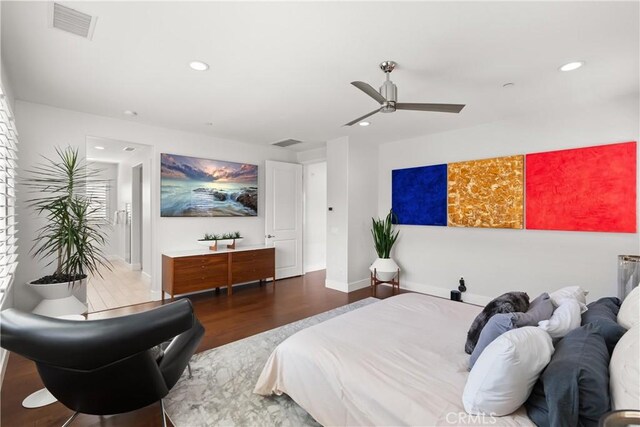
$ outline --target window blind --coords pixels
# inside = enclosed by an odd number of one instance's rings
[[[6,96],[0,86],[0,299],[4,299],[5,292],[13,281],[17,263],[17,226],[15,210],[15,190],[18,144],[18,136],[14,120],[11,114]]]
[[[109,221],[109,185],[108,181],[102,180],[89,180],[86,184],[86,191],[90,201],[90,219],[97,221]]]

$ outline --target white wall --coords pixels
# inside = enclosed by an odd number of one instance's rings
[[[89,166],[99,171],[96,176],[97,179],[108,181],[109,189],[109,199],[107,203],[108,217],[111,225],[113,218],[112,213],[116,209],[118,197],[118,187],[117,183],[118,177],[118,164],[93,161],[89,162]],[[106,257],[112,258],[118,254],[118,240],[116,236],[114,226],[110,225],[106,232],[107,240],[103,250]]]
[[[378,158],[378,148],[365,141],[352,141],[349,145],[350,149],[349,158],[349,292],[369,285],[370,277],[369,267],[377,257],[371,233],[371,218],[376,216],[378,201],[377,186],[375,185],[378,174],[377,162]]]
[[[11,82],[10,78],[6,72],[6,67],[3,59],[0,62],[0,79],[2,83],[3,91],[8,100],[9,106],[12,111],[15,111],[15,99]]]
[[[326,283],[327,287],[344,291],[348,291],[348,192],[349,141],[347,137],[327,141],[326,155],[327,161],[327,204],[328,208],[327,215],[327,234]]]
[[[327,166],[326,162],[319,162],[304,165],[303,170],[304,200],[304,221],[303,258],[304,272],[316,271],[326,268],[327,209]]]
[[[465,300],[482,302],[509,290],[525,290],[533,298],[539,293],[567,285],[580,285],[591,291],[589,299],[616,295],[617,254],[639,254],[640,246],[638,234],[489,229],[418,226],[400,226],[400,237],[392,254],[402,268],[401,287],[446,296],[455,288],[460,277],[464,275],[468,289]],[[401,141],[381,145],[379,155],[379,215],[386,214],[391,206],[391,173],[393,169],[510,155],[638,140],[640,131],[638,121],[639,113],[637,96],[585,110],[557,111]]]
[[[83,157],[85,152],[85,140],[87,136],[110,138],[153,146],[153,160],[150,166],[151,186],[151,214],[154,221],[153,229],[147,234],[151,236],[151,252],[152,288],[159,292],[161,283],[160,259],[162,251],[189,249],[197,247],[195,242],[205,230],[239,231],[247,238],[242,244],[256,244],[264,242],[264,160],[269,159],[283,161],[296,161],[295,152],[274,147],[252,145],[165,128],[140,124],[132,120],[122,120],[76,112],[17,100],[15,108],[17,123],[21,138],[19,166],[22,171],[39,161],[40,155],[53,156],[55,146],[76,145]],[[161,152],[255,164],[259,164],[259,216],[240,218],[160,218],[159,211],[160,156]],[[38,300],[23,283],[49,271],[42,262],[37,262],[31,258],[28,251],[39,223],[30,211],[24,208],[24,195],[18,198],[18,213],[21,219],[19,233],[20,245],[15,304],[26,311],[32,309]]]
[[[297,152],[296,155],[297,161],[302,164],[319,162],[326,161],[326,147],[319,148]]]
[[[333,289],[349,292],[369,285],[369,266],[376,258],[370,233],[371,217],[377,214],[377,148],[364,141],[357,142],[344,137],[327,142],[328,207],[333,207],[333,211],[328,211],[327,263],[326,286]]]

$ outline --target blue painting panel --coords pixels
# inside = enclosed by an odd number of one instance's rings
[[[396,170],[392,170],[392,209],[397,216],[399,224],[416,225],[428,225],[447,226],[447,164],[437,165]]]

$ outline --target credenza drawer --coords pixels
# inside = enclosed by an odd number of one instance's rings
[[[174,268],[176,271],[203,270],[219,267],[227,269],[228,258],[225,253],[218,255],[210,255],[187,257],[178,258],[174,260]]]
[[[232,283],[239,283],[273,277],[274,273],[275,249],[267,249],[263,250],[246,251],[234,253],[231,258],[231,271]]]

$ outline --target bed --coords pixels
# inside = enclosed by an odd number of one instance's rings
[[[481,424],[525,426],[534,426],[523,407],[509,416],[492,419],[483,419],[466,415],[461,399],[468,372],[468,356],[463,349],[469,325],[483,308],[430,296],[412,293],[400,295],[377,302],[300,331],[280,344],[270,356],[253,391],[262,395],[286,393],[320,423],[325,426],[386,425],[466,425]]]

